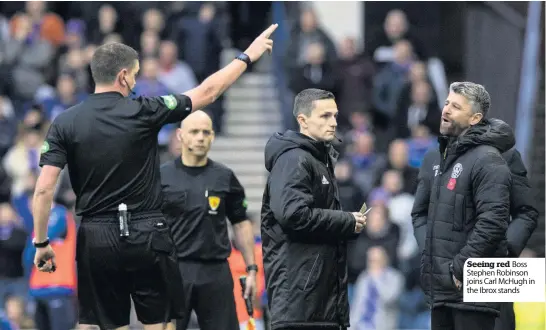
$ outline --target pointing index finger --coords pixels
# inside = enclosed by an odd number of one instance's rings
[[[277,29],[278,25],[278,24],[274,23],[276,24],[272,24],[269,28],[265,30],[262,34],[263,37],[269,38],[273,32]]]

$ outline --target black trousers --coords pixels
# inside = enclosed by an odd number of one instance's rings
[[[501,303],[501,312],[500,316],[496,318],[495,326],[495,330],[515,330],[516,326],[515,325],[515,315],[512,302]]]
[[[176,319],[176,330],[186,330],[189,322],[192,309],[196,313],[200,330],[239,330],[239,326],[234,297],[234,284],[229,265],[227,261],[223,261],[211,263],[205,263],[193,261],[179,261],[179,266],[182,277],[182,281],[186,302],[186,309],[183,319]]]
[[[488,330],[494,330],[496,315],[489,313],[461,310],[448,307],[440,307],[438,308],[432,308],[431,319],[431,330]]]
[[[36,328],[42,330],[69,330],[74,329],[77,323],[77,302],[75,296],[59,296],[57,297],[45,297],[37,298],[36,301],[37,302],[35,316]]]

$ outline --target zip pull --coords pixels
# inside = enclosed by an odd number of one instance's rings
[[[208,189],[206,189],[205,193],[205,197],[208,197]]]

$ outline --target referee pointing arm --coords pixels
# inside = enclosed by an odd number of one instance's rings
[[[231,63],[205,80],[201,85],[183,94],[149,98],[141,97],[134,99],[127,98],[134,88],[139,66],[138,53],[128,46],[117,43],[103,45],[96,50],[91,62],[92,75],[96,85],[95,92],[85,101],[60,114],[52,123],[42,148],[40,163],[42,170],[37,182],[33,203],[33,211],[35,234],[33,242],[36,247],[35,263],[39,270],[49,272],[55,269],[55,254],[49,244],[47,233],[48,220],[55,187],[61,171],[67,164],[72,186],[76,194],[76,213],[83,218],[79,229],[77,247],[79,317],[80,324],[99,325],[101,329],[113,329],[129,325],[130,296],[134,302],[138,319],[149,329],[162,329],[164,322],[180,317],[183,310],[183,300],[170,293],[179,291],[180,276],[176,262],[175,248],[161,211],[162,200],[157,143],[157,134],[163,125],[180,121],[195,109],[199,109],[211,103],[236,81],[250,63],[259,59],[265,51],[272,51],[272,42],[269,38],[278,25],[274,24],[257,37],[247,50]],[[121,203],[127,206],[127,229],[121,230],[117,211]]]

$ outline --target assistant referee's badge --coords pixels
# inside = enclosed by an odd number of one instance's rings
[[[213,215],[217,214],[217,210],[219,206],[221,201],[220,197],[214,196],[209,196],[208,198],[209,208],[210,206],[209,214],[213,214]]]
[[[171,110],[174,110],[177,106],[177,102],[176,98],[172,95],[164,95],[166,96],[161,96],[164,102],[166,107]]]
[[[42,154],[47,152],[48,150],[49,152],[50,147],[48,142],[46,141],[44,141],[40,150],[40,154],[41,152]]]

